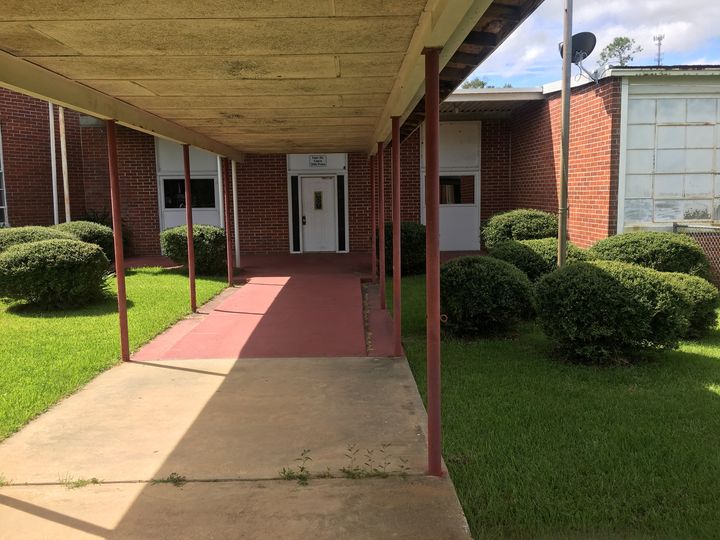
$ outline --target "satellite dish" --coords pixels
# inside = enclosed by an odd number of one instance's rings
[[[595,47],[596,43],[596,36],[590,32],[582,32],[571,36],[572,49],[571,62],[575,64],[594,82],[598,83],[600,76],[597,71],[591,74],[583,65],[583,61],[591,54]],[[563,57],[563,42],[559,43],[559,50],[561,58]]]
[[[572,36],[571,40],[572,46],[572,50],[571,61],[579,66],[584,59],[588,57],[594,49],[596,44],[596,36],[590,32],[582,32]],[[563,44],[562,41],[559,45],[560,56],[563,57]]]

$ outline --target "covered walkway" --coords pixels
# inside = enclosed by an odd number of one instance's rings
[[[134,355],[134,360],[151,360],[223,358],[349,357],[371,354],[386,356],[392,355],[392,320],[379,314],[379,303],[376,298],[371,298],[369,310],[365,310],[363,282],[370,279],[369,256],[347,254],[313,254],[309,255],[293,255],[247,256],[243,258],[243,271],[236,280],[243,286],[229,290],[196,314],[183,321],[148,344]]]

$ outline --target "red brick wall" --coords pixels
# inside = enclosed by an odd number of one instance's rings
[[[366,154],[350,153],[348,157],[348,195],[350,252],[371,253],[371,208],[370,161]]]
[[[240,252],[251,253],[289,253],[288,202],[287,179],[287,162],[285,154],[254,155],[248,154],[243,162],[237,163],[239,202]]]
[[[154,137],[126,128],[117,126],[118,169],[123,226],[130,232],[130,243],[128,254],[132,256],[156,255],[160,253],[159,235],[160,231]],[[106,137],[106,131],[104,126],[82,128],[83,162],[83,171],[85,190],[85,203],[88,210],[109,212],[110,208]]]
[[[4,89],[0,89],[0,128],[2,135],[4,172],[9,221],[12,226],[35,225],[51,225],[53,220],[52,184],[48,108],[46,102]],[[79,134],[79,114],[66,109],[65,114],[71,211],[71,216],[84,213],[84,203],[82,193],[82,158]],[[56,153],[59,218],[64,222],[64,206],[58,114],[56,106],[55,111]]]
[[[569,201],[569,237],[575,244],[585,247],[616,232],[617,191],[619,147],[620,101],[620,79],[607,79],[596,85],[590,84],[574,90],[571,101]],[[547,101],[530,103],[515,113],[512,129],[511,188],[510,204],[514,208],[529,207],[556,212],[558,204],[560,123],[560,94],[555,92]]]
[[[481,220],[485,220],[497,213],[510,209],[510,184],[511,162],[512,126],[510,120],[483,120],[481,126],[480,190]]]

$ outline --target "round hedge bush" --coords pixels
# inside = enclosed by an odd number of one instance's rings
[[[539,323],[544,332],[554,341],[559,351],[568,358],[596,363],[611,362],[631,362],[644,350],[675,347],[688,328],[689,305],[661,273],[645,267],[613,261],[596,261],[571,264],[541,278],[536,287]]]
[[[490,248],[502,242],[512,240],[525,240],[557,237],[558,231],[558,225],[557,218],[554,214],[534,209],[518,209],[495,215],[489,219],[482,230],[482,236],[486,247]]]
[[[218,227],[206,225],[193,225],[193,238],[196,270],[197,274],[213,275],[222,273],[226,268],[226,242],[224,229]],[[178,264],[187,265],[187,225],[167,229],[161,233],[161,246],[164,254]]]
[[[426,229],[424,225],[413,222],[401,222],[401,271],[402,275],[425,274],[426,235]],[[386,270],[388,274],[392,272],[393,264],[393,252],[392,223],[385,223],[385,256]]]
[[[557,246],[558,242],[556,238],[545,238],[543,239],[503,242],[489,249],[491,256],[512,264],[522,271],[533,281],[557,269]],[[573,262],[586,261],[589,257],[586,251],[568,242],[567,263]]]
[[[682,273],[662,273],[663,277],[674,287],[690,306],[689,325],[685,337],[692,338],[700,337],[717,326],[717,309],[720,305],[720,295],[717,288],[706,280],[700,277]]]
[[[76,240],[58,239],[33,242],[15,245],[0,253],[0,297],[16,301],[18,300],[48,308],[58,308],[75,307],[87,304],[102,297],[105,286],[105,277],[108,271],[109,261],[99,246]]]
[[[23,227],[18,227],[0,228],[0,252],[5,250],[14,245],[44,240],[63,239],[69,240],[77,238],[71,234],[54,228],[37,226],[25,226]]]
[[[442,265],[440,278],[442,313],[448,318],[444,326],[451,334],[462,337],[471,337],[506,332],[534,312],[534,297],[532,285],[525,274],[507,262],[485,256],[471,256],[454,259]]]
[[[110,261],[114,258],[114,245],[113,232],[111,228],[104,225],[88,221],[73,221],[56,225],[54,228],[72,235],[82,241],[97,245],[101,248]]]
[[[705,277],[709,277],[709,263],[700,245],[693,239],[687,235],[664,232],[642,232],[638,231],[620,234],[601,240],[590,248],[590,252],[598,259],[612,260],[636,264],[664,272],[678,272]]]

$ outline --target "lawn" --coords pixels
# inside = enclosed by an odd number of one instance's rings
[[[516,337],[468,342],[442,341],[443,454],[475,538],[718,538],[720,534],[720,331],[699,342],[683,344],[679,350],[660,354],[655,358],[633,366],[597,367],[570,364],[553,357],[549,342],[533,324],[526,324]],[[403,279],[404,346],[421,394],[425,396],[424,276]]]
[[[0,441],[65,396],[75,391],[105,369],[116,364],[120,359],[116,297],[109,296],[104,301],[81,309],[51,312],[0,303]],[[136,349],[189,312],[189,298],[187,277],[175,270],[155,268],[128,270],[127,281],[129,332],[131,350]],[[197,278],[197,295],[199,303],[205,302],[221,291],[226,285],[224,278]],[[115,291],[114,278],[109,285]]]

